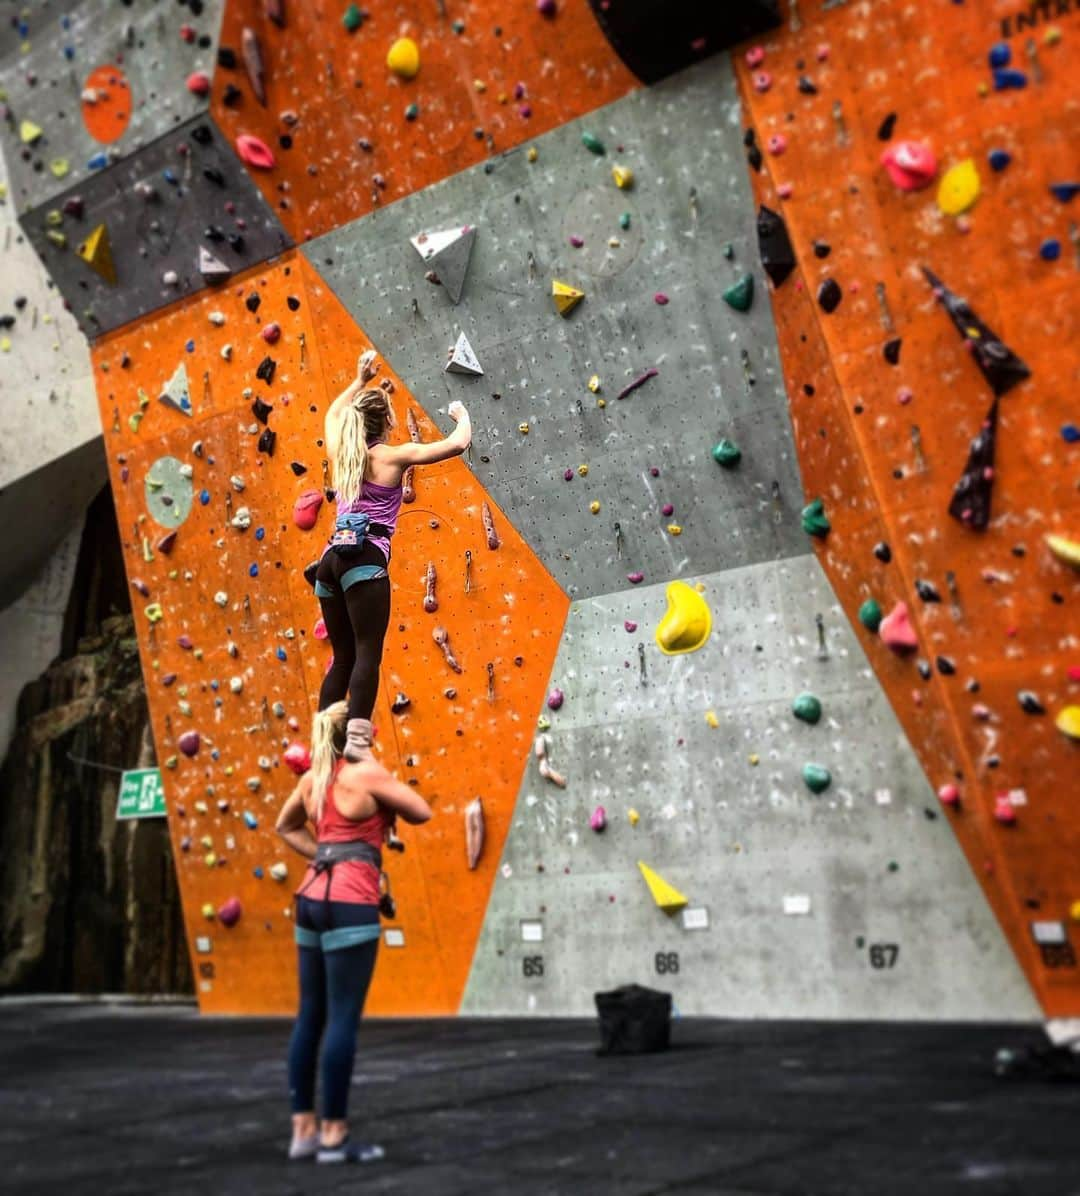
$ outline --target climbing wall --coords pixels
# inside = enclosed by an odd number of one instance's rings
[[[1077,580],[1040,536],[1069,529],[1068,386],[1071,167],[1064,163],[1066,30],[1033,49],[970,5],[928,18],[893,4],[789,4],[784,28],[723,54],[726,44],[776,24],[776,5],[743,5],[737,24],[688,1],[671,0],[665,35],[650,46],[644,5],[555,2],[354,5],[237,0],[124,19],[125,6],[91,4],[48,30],[23,57],[51,50],[50,104],[26,78],[9,95],[21,221],[93,344],[95,377],[202,1009],[217,1012],[288,1012],[295,1000],[289,897],[300,871],[270,829],[293,783],[286,749],[304,741],[328,655],[302,568],[317,556],[332,518],[321,417],[370,345],[393,383],[399,437],[443,435],[451,400],[469,404],[476,438],[467,458],[419,472],[393,548],[393,611],[375,717],[381,758],[432,801],[436,816],[389,863],[399,916],[385,924],[372,1013],[581,1013],[598,987],[636,979],[671,989],[680,1012],[751,1016],[1027,1018],[1039,1009],[1074,1013],[1068,804],[1071,770],[1067,615]],[[998,460],[977,449],[958,522],[948,516],[952,491],[993,397],[977,366],[996,333],[1028,364],[1030,381],[1003,351],[989,356],[1020,383],[997,407]],[[131,109],[114,157],[62,145],[59,94],[100,66],[86,129],[103,144],[102,113]],[[479,797],[487,836],[475,870],[466,861],[465,807]],[[979,156],[984,195],[969,212],[972,167],[947,175],[946,151]],[[916,105],[896,46],[918,47],[926,85]],[[880,166],[881,151],[915,136],[935,142],[941,165],[910,147]],[[321,504],[314,529],[294,518],[296,502]],[[934,190],[898,190],[922,171]]]

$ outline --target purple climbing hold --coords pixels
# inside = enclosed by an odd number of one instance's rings
[[[556,687],[552,689],[547,699],[547,704],[548,708],[554,711],[560,709],[564,702],[565,696],[562,690]]]
[[[189,730],[181,734],[177,741],[177,746],[180,752],[189,758],[194,756],[198,753],[201,741],[199,733],[194,730]]]
[[[242,916],[242,907],[238,898],[232,897],[225,901],[217,910],[217,916],[222,925],[230,929],[236,925]]]

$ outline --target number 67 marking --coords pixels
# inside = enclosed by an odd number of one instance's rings
[[[899,952],[899,945],[891,943],[883,943],[879,944],[871,944],[869,948],[869,957],[872,968],[879,970],[886,969],[892,969],[897,963]]]

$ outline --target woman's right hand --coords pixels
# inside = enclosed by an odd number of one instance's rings
[[[367,349],[360,357],[358,361],[357,377],[360,384],[365,384],[375,377],[379,369],[376,351]]]
[[[468,414],[463,403],[459,401],[454,401],[449,406],[447,410],[447,414],[455,423],[459,423],[463,419],[469,419]]]

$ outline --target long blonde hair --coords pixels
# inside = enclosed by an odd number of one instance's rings
[[[313,821],[317,824],[321,821],[324,811],[326,796],[330,786],[337,760],[341,757],[349,704],[343,700],[335,703],[315,714],[312,726],[312,796],[314,800],[315,814]]]
[[[341,418],[339,445],[334,465],[334,482],[339,501],[354,501],[359,498],[367,467],[369,438],[379,438],[395,424],[393,414],[386,391],[370,387],[362,391],[346,406]]]

